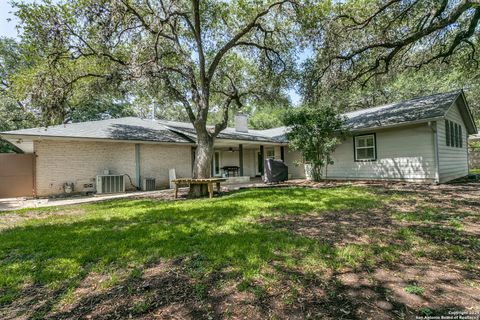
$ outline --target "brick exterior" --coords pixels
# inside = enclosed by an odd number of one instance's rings
[[[75,186],[75,192],[85,191],[84,184],[95,184],[96,175],[103,174],[103,170],[108,169],[115,174],[128,174],[135,184],[135,143],[108,142],[57,141],[35,141],[36,163],[36,187],[38,196],[49,196],[63,193],[63,185],[67,182],[73,182]],[[140,153],[140,160],[141,176],[154,177],[158,179],[158,187],[165,187],[168,182],[168,168],[175,168],[179,177],[191,176],[191,152],[190,146],[174,146],[159,144],[141,144]],[[133,189],[127,177],[126,184],[127,189]]]
[[[156,188],[166,188],[169,183],[169,169],[175,168],[177,178],[184,177],[191,177],[192,169],[191,146],[178,146],[147,144],[142,144],[140,150],[140,167],[141,177],[152,177],[156,179]]]

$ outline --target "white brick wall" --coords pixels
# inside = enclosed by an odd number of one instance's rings
[[[109,142],[51,141],[35,141],[36,161],[36,183],[38,196],[45,196],[63,193],[63,185],[67,182],[74,182],[76,192],[85,190],[83,184],[95,183],[95,176],[103,173],[103,170],[108,169],[115,174],[129,174],[135,184],[135,143]],[[141,176],[156,177],[162,187],[168,180],[168,168],[177,168],[177,177],[191,176],[191,163],[190,146],[177,146],[142,144],[140,149],[141,169]],[[131,190],[132,188],[127,177],[126,187]]]

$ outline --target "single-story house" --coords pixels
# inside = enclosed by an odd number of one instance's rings
[[[169,169],[175,169],[177,177],[190,177],[195,154],[196,138],[192,125],[188,123],[127,117],[123,118],[67,124],[42,128],[25,129],[0,133],[1,137],[28,153],[34,154],[34,190],[36,196],[46,196],[64,193],[66,183],[71,185],[75,191],[91,191],[95,189],[96,176],[109,173],[128,176],[126,188],[131,189],[142,184],[143,178],[150,177],[155,178],[157,188],[165,188],[169,182]],[[478,131],[462,90],[422,97],[344,114],[346,125],[352,134],[338,146],[333,155],[334,164],[328,167],[326,177],[334,179],[357,179],[398,180],[431,183],[442,183],[468,175],[468,135]],[[291,178],[305,178],[305,172],[300,153],[289,149],[285,126],[261,131],[248,129],[246,116],[238,115],[235,120],[235,128],[228,128],[221,132],[215,141],[215,152],[212,161],[212,176],[221,176],[223,167],[238,167],[238,175],[242,177],[255,177],[263,174],[263,159],[270,157],[283,160],[288,167]]]

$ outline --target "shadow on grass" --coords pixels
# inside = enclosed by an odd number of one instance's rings
[[[345,245],[340,246],[326,238],[320,239],[273,225],[259,222],[258,218],[298,215],[326,216],[329,222],[341,222],[352,228],[352,221],[342,221],[341,216],[334,212],[355,212],[358,222],[367,216],[368,210],[382,205],[384,198],[371,193],[367,189],[342,187],[323,190],[315,190],[300,188],[246,190],[212,200],[205,199],[169,202],[146,200],[118,200],[80,206],[86,213],[79,216],[53,216],[48,219],[29,221],[24,225],[0,232],[0,304],[7,313],[18,308],[40,318],[52,312],[55,306],[69,290],[76,288],[85,277],[92,273],[105,273],[142,267],[163,260],[182,259],[187,262],[188,271],[184,278],[178,280],[188,293],[192,291],[190,281],[195,281],[213,273],[227,270],[247,284],[256,278],[276,260],[286,269],[303,270],[297,277],[304,277],[308,270],[328,269],[335,270],[345,266],[361,269],[371,269],[377,262],[389,256],[393,259],[408,248],[404,243],[385,246],[373,243]],[[344,295],[347,289],[337,284],[333,276],[324,289],[329,292],[326,298],[321,295],[310,297],[325,307],[335,301],[339,289]],[[109,298],[101,293],[86,298],[78,303],[79,307],[72,315],[85,315],[91,311],[81,308]],[[367,219],[366,224],[357,229],[358,235],[376,223],[376,219]],[[138,307],[142,314],[160,306],[161,305]],[[187,312],[196,314],[198,308],[190,300]],[[335,311],[328,316],[337,316],[343,313],[341,305],[335,305]],[[31,294],[33,288],[38,289],[42,292],[37,296]],[[132,308],[131,301],[124,301],[126,310]],[[321,223],[315,226],[320,232],[325,225]],[[214,284],[207,282],[208,290],[213,290]],[[351,298],[352,308],[356,308],[355,298]],[[115,296],[117,288],[107,290]],[[256,303],[268,304],[260,298]],[[392,222],[387,219],[381,222],[387,224]],[[352,309],[350,315],[358,314]],[[386,289],[374,288],[379,292]]]

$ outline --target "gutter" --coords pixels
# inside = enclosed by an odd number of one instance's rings
[[[66,141],[82,141],[87,142],[87,141],[110,142],[114,142],[131,143],[138,144],[136,143],[153,144],[178,145],[185,145],[183,146],[192,145],[196,144],[193,142],[178,142],[162,141],[140,140],[135,140],[113,139],[105,138],[83,137],[55,136],[43,135],[16,134],[10,133],[0,133],[0,138],[1,138],[7,141],[14,139],[19,139],[26,140],[27,138],[32,141],[43,141],[47,140]]]

